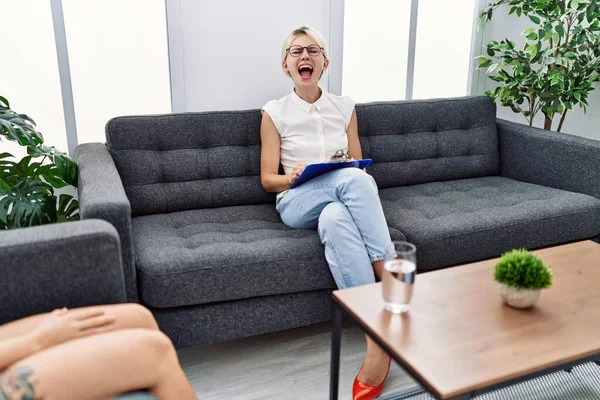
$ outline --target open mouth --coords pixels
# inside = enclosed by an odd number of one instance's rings
[[[309,65],[305,64],[298,67],[298,71],[300,75],[303,80],[308,80],[312,77],[313,71],[313,67]]]

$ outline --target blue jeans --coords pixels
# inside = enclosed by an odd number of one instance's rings
[[[287,226],[298,229],[311,229],[318,228],[318,232],[325,249],[325,256],[337,286],[342,289],[376,282],[371,262],[379,260],[395,258],[395,253],[381,205],[376,184],[373,178],[365,172],[357,168],[344,168],[324,174],[288,191],[284,196],[278,199],[276,207],[283,221]]]

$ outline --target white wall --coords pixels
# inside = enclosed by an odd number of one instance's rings
[[[408,56],[411,4],[410,0],[346,0],[344,12],[344,34],[342,94],[351,97],[357,102],[383,101],[390,100],[404,100],[406,96],[406,80]]]
[[[171,104],[165,6],[164,0],[105,0],[101,2],[62,0],[79,143],[105,140],[104,128],[107,121],[114,116],[136,114],[167,113],[171,111]],[[0,65],[0,95],[7,97],[15,111],[31,116],[44,136],[46,144],[67,152],[67,141],[50,0],[0,0],[1,16],[0,31],[2,55]],[[8,151],[17,157],[25,155],[23,149],[11,143],[3,142],[0,146],[0,151]]]
[[[300,1],[284,0],[222,0],[216,1],[174,0],[167,2],[169,17],[169,40],[171,47],[171,72],[175,87],[180,89],[173,91],[174,98],[174,111],[230,110],[259,108],[269,100],[281,97],[290,92],[293,86],[291,79],[282,72],[280,55],[284,39],[294,29],[304,25],[310,25],[324,35],[325,39],[330,43],[330,13],[332,0],[306,0]],[[322,87],[329,91],[328,74],[322,77]]]
[[[475,10],[475,0],[420,0],[418,12],[413,99],[420,99],[463,96],[467,94],[470,64],[473,18]]]
[[[195,0],[167,0],[167,9],[173,100],[173,112],[260,108],[268,100],[283,96],[291,90],[293,82],[282,72],[280,54],[283,40],[294,29],[303,25],[311,25],[325,36],[330,48],[330,68],[321,81],[321,86],[332,93],[348,95],[358,102],[405,99],[407,71],[411,0],[258,0],[251,2],[244,0],[199,1]],[[420,0],[419,20],[416,44],[416,69],[414,80],[414,98],[461,96],[467,95],[474,0]]]
[[[67,153],[67,144],[59,76],[50,5],[50,1],[28,0],[0,0],[0,7],[2,17],[0,25],[1,60],[0,65],[0,94],[8,99],[13,110],[28,115],[36,121],[38,130],[44,135],[45,143]],[[27,154],[23,148],[12,142],[2,141],[0,145],[0,152],[7,151],[19,158]]]
[[[596,90],[592,92],[588,101],[589,105],[587,114],[584,114],[583,110],[578,108],[568,112],[563,125],[562,132],[573,134],[590,138],[600,140],[600,85],[596,82]],[[500,40],[507,38],[516,42],[519,47],[526,41],[519,34],[525,29],[534,25],[525,17],[518,18],[514,15],[508,15],[507,8],[502,8],[495,11],[492,19],[485,28],[486,43],[490,40]],[[517,114],[513,112],[508,108],[498,105],[498,117],[525,124],[527,123],[525,119],[521,114]],[[485,86],[485,90],[491,90],[497,87],[495,83],[487,77]],[[538,117],[534,121],[534,126],[539,127],[543,127],[543,114],[539,113]],[[553,129],[556,130],[559,122],[559,117],[555,117],[553,124]]]
[[[76,119],[79,143],[105,141],[105,124],[110,118],[123,115],[171,113],[171,104],[165,5],[164,0],[106,0],[93,2],[76,0],[62,0],[69,56]]]

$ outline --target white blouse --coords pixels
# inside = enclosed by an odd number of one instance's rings
[[[278,100],[271,100],[261,108],[268,113],[281,137],[280,160],[286,175],[291,173],[295,164],[299,162],[316,163],[327,161],[338,150],[348,151],[348,141],[346,132],[351,118],[355,103],[351,98],[343,96],[337,96],[323,91],[319,99],[312,104],[304,101],[294,91]]]

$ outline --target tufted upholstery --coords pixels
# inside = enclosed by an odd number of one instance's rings
[[[320,322],[330,317],[330,291],[335,285],[324,258],[324,252],[316,231],[288,229],[280,220],[274,206],[274,195],[265,193],[260,184],[260,114],[258,110],[119,117],[107,123],[107,144],[83,144],[78,147],[79,197],[83,218],[102,218],[117,226],[123,248],[125,280],[129,302],[138,300],[152,309],[161,327],[178,346],[200,345]],[[496,256],[514,247],[536,248],[600,235],[600,185],[597,180],[600,151],[597,142],[546,132],[496,119],[494,104],[487,96],[452,99],[361,104],[355,105],[363,154],[375,161],[368,169],[377,182],[392,239],[408,239],[418,246],[419,270],[429,270]]]
[[[600,200],[587,195],[559,190],[496,176],[432,183],[385,189],[380,192],[383,208],[389,225],[403,232],[409,241],[417,243],[419,248],[419,269],[431,269],[496,256],[502,252],[515,247],[536,248],[566,241],[588,238],[597,235],[600,225]]]
[[[264,192],[260,184],[260,111],[248,111],[212,112],[126,117],[118,117],[108,121],[106,129],[107,145],[119,172],[134,216],[139,215],[203,208],[255,204],[274,203],[274,195]]]
[[[496,106],[487,97],[466,97],[453,99],[401,102],[385,102],[356,105],[356,111],[361,143],[364,158],[373,158],[373,165],[368,168],[380,188],[384,188],[430,182],[493,175],[497,175],[499,170],[498,143],[495,117]]]
[[[136,217],[132,220],[142,301],[153,307],[169,307],[232,300],[267,295],[331,288],[336,288],[327,266],[320,240],[316,232],[311,230],[293,230],[282,223],[273,205],[253,205],[189,211]]]

